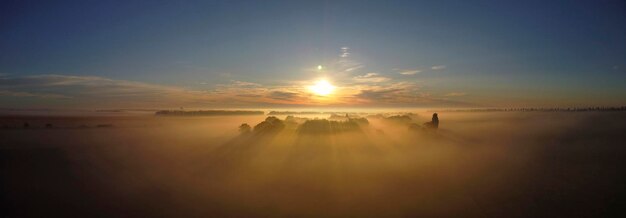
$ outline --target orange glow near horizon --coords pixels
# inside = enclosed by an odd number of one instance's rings
[[[334,86],[327,81],[327,80],[322,79],[317,81],[316,81],[314,85],[310,86],[309,85],[309,90],[315,94],[321,96],[327,96],[331,94],[332,94],[335,89],[335,86]]]

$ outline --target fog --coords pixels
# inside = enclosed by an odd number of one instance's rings
[[[620,168],[624,162],[626,133],[626,115],[619,112],[439,112],[439,129],[426,128],[425,122],[431,121],[432,112],[419,111],[408,115],[409,120],[387,119],[391,114],[368,116],[362,114],[338,115],[332,119],[327,115],[277,115],[275,119],[264,116],[161,117],[148,115],[57,117],[33,116],[3,116],[0,120],[2,194],[5,204],[3,210],[9,216],[72,215],[138,216],[234,216],[238,217],[283,216],[339,217],[352,216],[380,217],[401,216],[527,217],[532,216],[598,216],[620,213],[619,207],[624,204],[626,175]],[[244,122],[252,127],[249,132],[238,130]],[[367,118],[367,123],[357,122],[357,118]]]

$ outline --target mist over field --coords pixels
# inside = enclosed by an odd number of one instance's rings
[[[557,216],[598,216],[621,213],[620,208],[624,203],[626,176],[623,170],[626,135],[626,114],[619,112],[439,112],[439,129],[428,128],[424,123],[430,121],[433,112],[417,111],[402,117],[403,113],[396,113],[398,119],[388,118],[395,114],[305,115],[281,115],[214,116],[157,116],[151,115],[107,116],[1,116],[0,121],[0,171],[4,214],[11,217],[96,215],[105,216],[174,216],[253,217],[276,216],[334,217],[357,216],[361,217],[418,216],[513,217]],[[251,128],[238,128],[244,123]]]
[[[626,104],[626,0],[540,0],[506,1],[483,0],[461,1],[394,0],[376,1],[350,0],[327,1],[259,0],[134,0],[76,1],[7,0],[0,3],[0,217],[316,217],[626,217]]]

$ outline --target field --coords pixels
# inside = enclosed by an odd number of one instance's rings
[[[439,130],[410,131],[407,123],[372,118],[356,131],[306,132],[297,125],[264,132],[239,133],[238,128],[244,122],[253,127],[264,120],[265,116],[161,117],[151,115],[103,116],[0,116],[0,171],[3,214],[10,217],[37,216],[175,216],[264,217],[269,216],[342,217],[439,216],[488,217],[592,217],[625,214],[620,208],[626,204],[626,173],[623,169],[626,155],[626,112],[441,112]],[[421,111],[412,116],[412,123],[421,124],[430,120],[432,112]],[[276,116],[283,121],[286,115]]]

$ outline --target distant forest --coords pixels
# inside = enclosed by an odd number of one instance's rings
[[[157,111],[154,115],[161,116],[212,116],[235,115],[264,115],[264,111],[242,111],[238,110],[234,111],[222,110],[209,110],[191,111],[169,110],[163,110],[161,111]]]
[[[316,115],[333,114],[337,114],[337,113],[341,114],[345,114],[345,112],[323,112],[305,111],[299,111],[301,112],[295,111],[271,111],[267,114],[270,115]]]
[[[518,112],[516,111],[529,112],[535,111],[542,112],[575,112],[598,111],[602,111],[606,112],[615,111],[626,111],[626,106],[622,106],[620,107],[580,107],[558,108],[486,108],[464,109],[455,109],[439,110],[437,111],[454,112]]]

